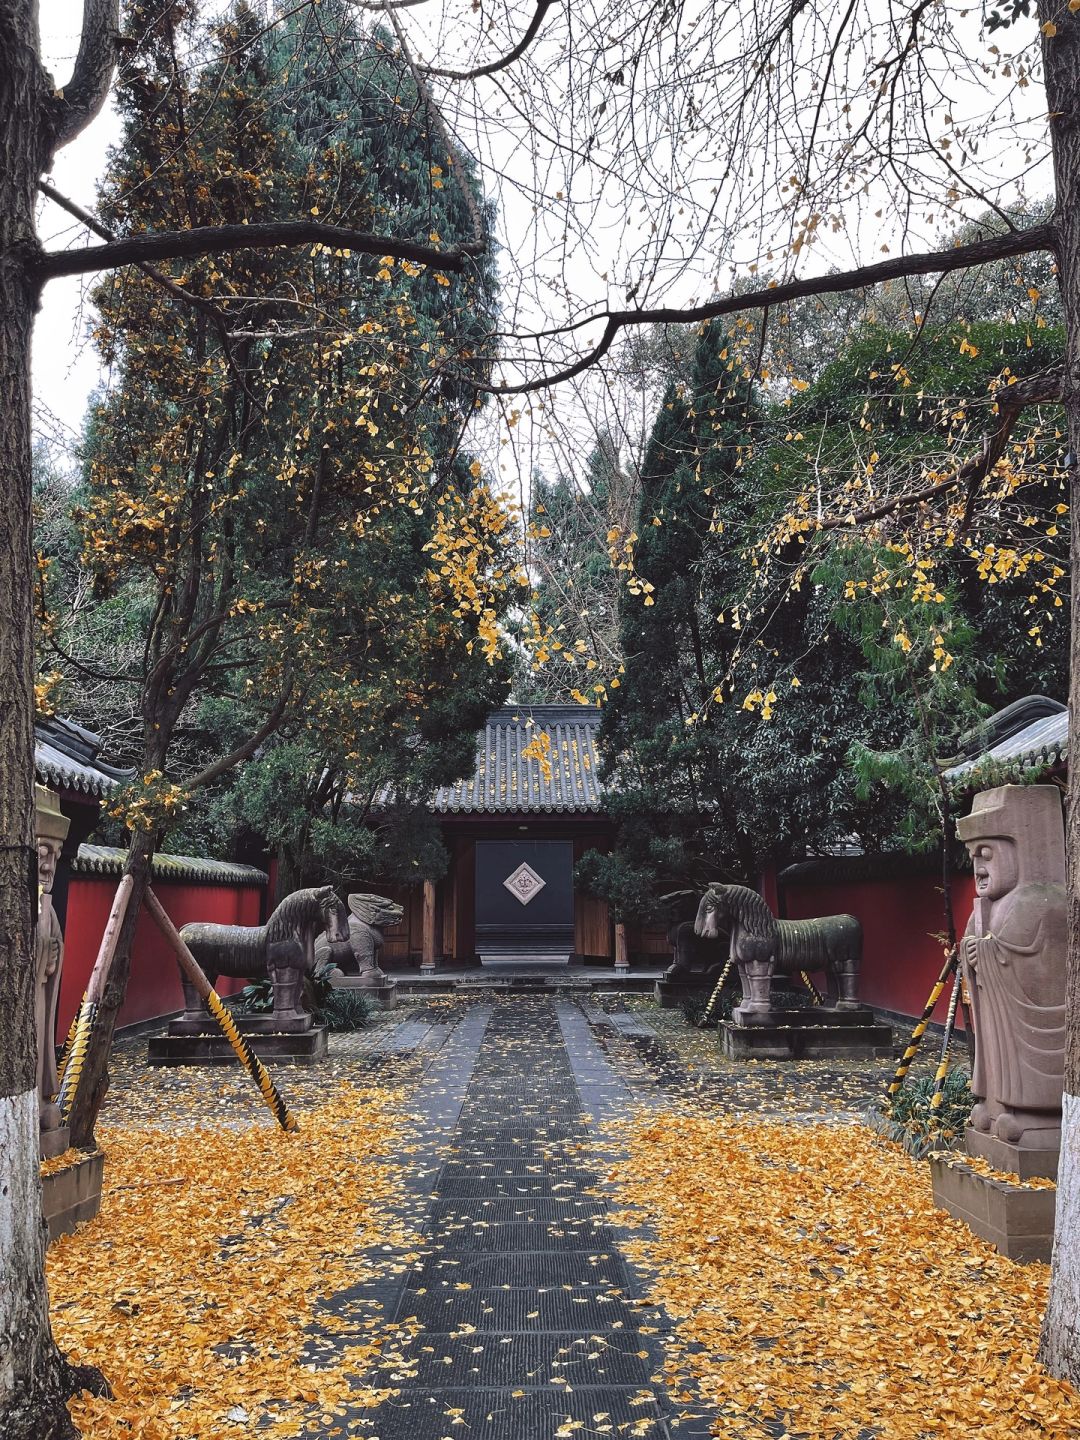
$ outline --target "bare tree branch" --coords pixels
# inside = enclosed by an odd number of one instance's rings
[[[950,477],[921,489],[908,491],[872,507],[844,516],[833,516],[821,521],[816,528],[822,530],[853,529],[910,506],[920,504],[952,489],[967,486],[965,510],[960,529],[964,530],[969,520],[979,486],[1002,457],[1012,432],[1021,413],[1029,405],[1062,401],[1065,371],[1058,367],[1041,375],[1030,377],[995,393],[999,414],[999,423],[992,435],[985,439],[980,453],[967,461]]]
[[[538,32],[546,14],[555,0],[539,0],[537,8],[529,25],[518,44],[503,57],[486,65],[463,71],[427,66],[421,67],[426,75],[458,81],[466,81],[493,74],[509,66],[525,52]]]
[[[185,289],[154,266],[141,262],[136,268],[176,298],[207,315],[217,330],[226,358],[238,381],[244,389],[248,389],[246,380],[236,363],[232,347],[232,340],[225,317],[215,304]],[[111,243],[116,241],[116,235],[92,215],[46,182],[39,180],[38,187],[41,193],[81,222],[93,233]]]
[[[605,355],[623,328],[660,324],[695,324],[751,310],[760,310],[813,295],[840,293],[868,287],[894,279],[966,269],[1023,254],[1056,248],[1058,231],[1055,223],[1049,223],[941,251],[898,257],[851,270],[773,284],[761,290],[727,296],[701,305],[601,312],[559,328],[528,337],[538,339],[569,335],[599,321],[607,321],[601,340],[575,363],[538,379],[504,384],[477,384],[478,389],[491,394],[516,394],[548,389],[587,370]]]
[[[311,243],[411,261],[443,271],[462,272],[470,258],[483,254],[485,246],[476,240],[443,252],[431,246],[312,221],[295,221],[224,225],[131,236],[102,245],[47,253],[36,262],[33,273],[41,280],[169,259],[188,259],[206,255],[279,246],[296,246]]]
[[[116,62],[119,33],[119,0],[84,0],[82,30],[79,50],[70,80],[48,103],[52,150],[60,149],[76,137],[97,115],[107,98]]]
[[[293,692],[293,686],[290,682],[261,727],[249,739],[236,749],[211,765],[185,783],[185,790],[190,793],[211,783],[236,765],[251,757],[260,744],[271,735],[279,723]]]

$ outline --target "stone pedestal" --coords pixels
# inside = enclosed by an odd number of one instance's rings
[[[219,1065],[239,1062],[231,1044],[216,1027],[197,1033],[174,1033],[171,1024],[167,1035],[149,1038],[148,1047],[148,1064],[153,1065]],[[322,1060],[327,1052],[327,1030],[325,1026],[313,1027],[301,1032],[267,1033],[251,1029],[237,1022],[254,1055],[264,1062],[287,1062],[300,1065],[313,1065]]]
[[[822,1007],[808,1007],[803,1009],[777,1010],[755,1019],[753,1024],[741,1024],[734,1021],[720,1021],[719,1032],[723,1052],[728,1058],[786,1060],[811,1059],[862,1059],[888,1057],[894,1054],[892,1027],[876,1020],[873,1011],[867,1007],[839,1010]]]
[[[969,1126],[965,1132],[965,1146],[968,1154],[985,1159],[996,1171],[1018,1175],[1021,1180],[1037,1177],[1044,1177],[1057,1181],[1059,1147],[1043,1148],[1020,1146],[1003,1141],[990,1134],[978,1131]]]
[[[1036,1188],[985,1175],[968,1164],[962,1155],[940,1154],[930,1158],[934,1204],[966,1223],[975,1234],[988,1241],[1004,1256],[1022,1263],[1037,1261],[1048,1263],[1051,1257],[1055,1218],[1056,1188]]]
[[[275,1018],[272,1014],[258,1015],[233,1014],[233,1019],[239,1031],[246,1036],[259,1035],[303,1035],[313,1028],[313,1018],[308,1014],[293,1018]],[[209,1014],[189,1018],[185,1016],[172,1020],[167,1028],[170,1037],[186,1036],[220,1035],[220,1029]]]
[[[696,999],[706,1003],[714,987],[697,984],[688,984],[669,980],[664,976],[655,982],[654,995],[661,1008],[672,1009],[680,1009],[686,1001]]]
[[[42,1160],[53,1158],[63,1154],[70,1146],[70,1131],[68,1126],[58,1126],[54,1128],[40,1130],[40,1152]]]
[[[44,1173],[41,1178],[43,1215],[47,1224],[49,1244],[62,1234],[71,1233],[78,1224],[94,1217],[100,1209],[104,1154],[101,1150],[89,1153],[80,1152],[72,1164]]]
[[[374,985],[365,975],[350,975],[335,972],[329,977],[333,989],[353,991],[362,994],[374,1004],[383,1009],[395,1008],[397,1001],[397,984],[381,970]]]

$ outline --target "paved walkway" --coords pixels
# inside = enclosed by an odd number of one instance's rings
[[[573,1000],[516,996],[511,1000],[472,1004],[427,1069],[418,1099],[425,1120],[423,1150],[410,1161],[410,1188],[425,1207],[425,1257],[394,1282],[337,1297],[327,1307],[327,1328],[353,1304],[379,1303],[398,1338],[400,1361],[390,1380],[400,1393],[377,1409],[350,1413],[346,1433],[388,1440],[538,1440],[577,1435],[639,1436],[644,1440],[709,1433],[703,1419],[676,1429],[661,1387],[654,1384],[665,1317],[644,1302],[609,1222],[604,1189],[588,1146],[591,1125],[648,1098],[649,1086],[608,1061],[583,1008]]]

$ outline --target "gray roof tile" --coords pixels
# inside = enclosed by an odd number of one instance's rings
[[[598,710],[586,706],[524,705],[507,707],[492,714],[478,737],[476,768],[471,778],[438,789],[431,804],[436,813],[595,813],[604,809],[596,736],[601,717]],[[547,736],[549,775],[540,759],[522,754],[540,735]]]
[[[151,875],[154,880],[212,884],[261,886],[267,882],[268,875],[256,867],[217,860],[158,852],[152,860]],[[71,865],[74,874],[120,876],[127,852],[124,848],[83,843]]]

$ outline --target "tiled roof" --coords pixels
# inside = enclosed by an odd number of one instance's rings
[[[1018,728],[1006,727],[1011,732],[974,755],[970,754],[961,762],[951,766],[943,772],[946,779],[954,780],[967,773],[987,765],[1011,765],[1021,769],[1068,763],[1068,711],[1063,706],[1050,711],[1051,704],[1042,697],[1026,697],[1025,701],[1019,702],[994,716],[987,723],[992,738],[994,724],[1009,712],[1018,712],[1018,719],[1023,720],[1021,707],[1032,702],[1042,702],[1031,708],[1043,712],[1026,724],[1019,724]]]
[[[132,773],[106,764],[97,758],[103,741],[98,736],[69,720],[54,716],[35,723],[35,771],[40,782],[55,789],[75,791],[100,799]]]
[[[596,813],[604,808],[595,738],[601,718],[598,710],[586,706],[546,705],[509,706],[492,714],[478,737],[476,769],[472,777],[437,790],[431,808],[441,814],[544,813]],[[524,756],[522,752],[545,735],[549,744],[539,741],[548,765],[533,755]]]
[[[162,853],[157,853],[152,860],[151,878],[162,881],[183,881],[208,884],[261,886],[267,883],[268,875],[256,867],[217,860]],[[127,851],[122,848],[83,843],[71,866],[74,874],[120,876]]]

